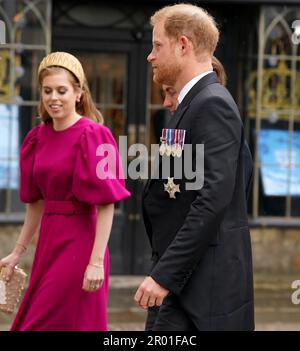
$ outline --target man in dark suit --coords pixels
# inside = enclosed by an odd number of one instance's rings
[[[248,200],[250,194],[252,182],[253,174],[253,161],[250,149],[248,144],[245,139],[243,148],[244,170],[244,183],[246,196],[246,200]],[[162,85],[163,95],[163,106],[169,110],[172,115],[173,115],[177,108],[177,102],[178,94],[172,86]],[[224,66],[220,64],[219,69],[216,73],[220,84],[225,85],[220,79],[219,73],[221,69],[223,77],[225,75]]]
[[[140,307],[148,309],[147,330],[159,331],[178,330],[182,331],[203,330],[254,330],[254,312],[251,244],[247,218],[245,189],[243,148],[244,144],[243,128],[237,107],[229,92],[221,85],[212,69],[212,57],[218,41],[219,33],[212,17],[199,7],[185,4],[180,4],[164,8],[153,15],[151,21],[153,28],[153,48],[147,59],[153,66],[153,78],[156,83],[172,86],[178,93],[178,107],[167,128],[172,131],[180,129],[185,131],[185,145],[189,144],[193,147],[184,149],[181,156],[183,160],[188,159],[186,152],[192,150],[192,167],[197,167],[197,144],[204,144],[204,182],[192,190],[187,190],[192,180],[183,172],[183,177],[176,177],[175,157],[169,156],[171,163],[169,179],[151,179],[147,182],[143,195],[143,211],[145,224],[152,248],[153,267],[136,292],[135,301]],[[168,155],[159,158],[160,167]]]

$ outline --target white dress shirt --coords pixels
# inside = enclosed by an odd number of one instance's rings
[[[177,100],[179,105],[183,100],[186,95],[199,80],[205,76],[214,71],[208,71],[203,73],[202,73],[199,75],[190,80],[182,89],[179,94]]]

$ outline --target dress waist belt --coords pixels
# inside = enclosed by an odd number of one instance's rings
[[[85,214],[95,214],[96,210],[95,206],[77,202],[75,201],[59,201],[45,200],[44,205],[44,213],[47,214],[60,214],[64,215]]]

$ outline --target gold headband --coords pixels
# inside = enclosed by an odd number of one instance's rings
[[[42,70],[48,67],[55,66],[63,67],[73,73],[78,80],[81,88],[83,87],[85,77],[83,69],[81,64],[79,60],[74,56],[68,53],[64,52],[53,52],[46,56],[41,62],[38,69],[38,76],[39,76]]]

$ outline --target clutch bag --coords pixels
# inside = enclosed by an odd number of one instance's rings
[[[6,269],[7,268],[3,267],[0,273],[0,311],[4,312],[9,314],[15,311],[20,300],[22,292],[25,287],[27,275],[21,268],[15,267],[14,272],[9,282],[4,279]]]

